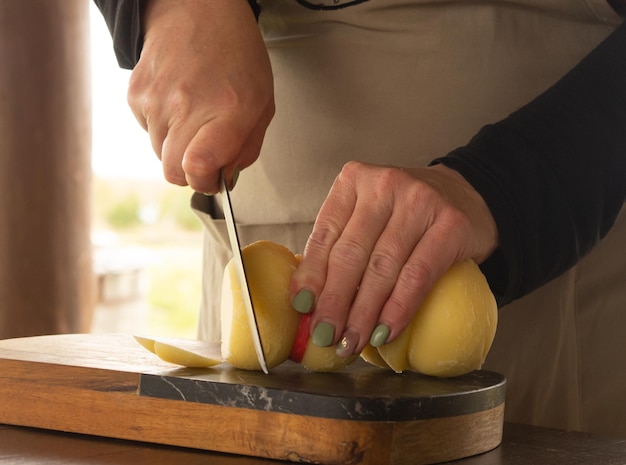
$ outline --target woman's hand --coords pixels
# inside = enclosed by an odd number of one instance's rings
[[[406,326],[438,278],[444,274],[452,264],[466,258],[471,258],[480,263],[494,251],[498,241],[495,223],[484,200],[459,173],[442,165],[425,168],[405,169],[349,162],[336,179],[320,211],[300,265],[293,276],[290,289],[294,308],[305,313],[314,310],[311,324],[313,341],[322,346],[339,343],[337,350],[340,355],[358,354],[370,340],[375,347],[392,341]]]
[[[224,168],[229,178],[234,177],[238,171],[252,164],[258,157],[265,131],[274,113],[273,81],[269,59],[252,11],[246,0],[151,0],[147,5],[143,18],[144,44],[140,59],[131,76],[128,100],[134,115],[150,136],[153,149],[162,161],[165,179],[180,186],[188,184],[197,192],[218,193],[220,169]]]

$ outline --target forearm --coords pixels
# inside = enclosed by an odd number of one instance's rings
[[[143,32],[142,21],[145,9],[148,4],[159,0],[93,0],[101,12],[112,36],[115,53],[120,67],[128,69],[133,69],[139,59],[143,46],[144,33]],[[261,10],[255,0],[247,0],[257,18]]]
[[[499,230],[500,243],[498,252],[483,267],[502,305],[526,294],[570,268],[596,244],[611,228],[626,198],[626,24],[622,26],[554,86],[532,102],[499,123],[485,127],[469,144],[436,161],[458,170],[481,194],[491,210]]]

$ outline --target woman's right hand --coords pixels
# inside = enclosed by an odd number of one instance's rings
[[[268,55],[251,9],[246,0],[149,0],[143,18],[144,44],[140,59],[132,73],[128,93],[128,100],[135,117],[150,136],[153,149],[162,162],[165,177],[170,183],[189,186],[197,192],[214,193],[219,191],[220,169],[224,168],[227,178],[232,178],[235,172],[252,164],[258,157],[266,129],[274,114],[273,78]]]

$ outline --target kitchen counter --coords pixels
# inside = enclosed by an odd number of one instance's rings
[[[0,464],[39,465],[71,464],[76,465],[152,465],[182,463],[188,465],[204,464],[219,465],[257,465],[287,463],[257,458],[222,454],[196,450],[64,433],[28,428],[0,425]],[[626,465],[626,439],[616,439],[576,432],[571,432],[514,424],[505,424],[503,444],[492,451],[448,464],[460,465]]]

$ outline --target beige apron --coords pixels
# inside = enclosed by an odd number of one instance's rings
[[[268,238],[301,253],[318,210],[341,167],[350,159],[383,164],[421,166],[468,141],[483,125],[501,119],[555,82],[621,22],[605,0],[519,0],[515,1],[375,0],[333,11],[314,11],[289,0],[263,0],[260,24],[271,57],[275,79],[277,113],[268,131],[259,162],[243,172],[232,196],[244,243]],[[504,373],[508,378],[507,420],[626,435],[626,306],[626,214],[604,242],[574,270],[535,293],[503,309],[497,339],[486,367]],[[204,339],[219,340],[219,299],[222,271],[230,253],[223,222],[201,214],[206,227],[204,293],[198,336]],[[324,1],[329,5],[351,2]]]

